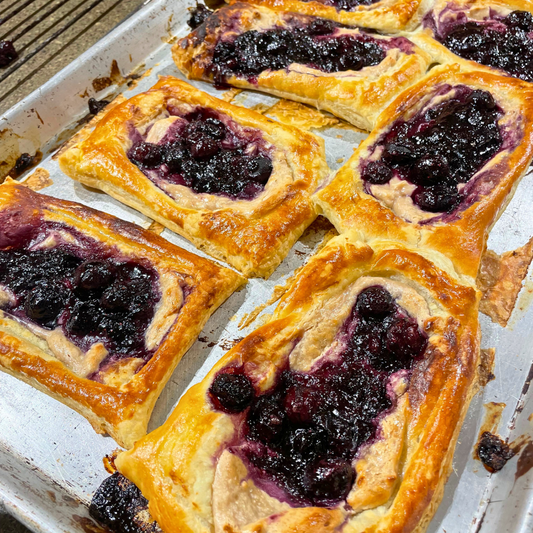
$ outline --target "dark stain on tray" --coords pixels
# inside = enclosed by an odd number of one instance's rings
[[[108,533],[108,529],[104,529],[100,526],[96,524],[90,519],[86,517],[82,517],[78,515],[73,515],[72,517],[74,521],[78,524],[85,533]]]
[[[244,339],[244,337],[238,337],[234,339],[224,339],[220,341],[219,346],[224,350],[229,350],[236,346],[236,345]]]
[[[35,155],[31,155],[27,153],[21,154],[16,161],[14,166],[9,173],[9,177],[15,179],[19,177],[27,170],[31,168],[40,163],[43,154],[38,150]]]
[[[518,459],[517,465],[517,469],[515,475],[515,481],[520,477],[527,473],[533,466],[533,443],[530,439],[525,445]]]
[[[512,458],[517,453],[513,449],[498,436],[487,431],[484,431],[481,436],[476,449],[477,456],[487,470],[492,473],[498,472],[504,467],[508,460]]]

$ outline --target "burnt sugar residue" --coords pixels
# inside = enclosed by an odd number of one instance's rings
[[[508,460],[512,458],[517,452],[513,449],[498,436],[487,431],[482,433],[477,445],[476,450],[477,456],[484,466],[486,470],[492,473],[498,472],[504,467]]]
[[[91,517],[114,533],[161,533],[161,529],[151,516],[148,510],[148,501],[143,496],[137,486],[117,472],[105,479],[93,496],[89,509],[89,513]]]

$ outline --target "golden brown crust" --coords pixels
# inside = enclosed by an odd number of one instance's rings
[[[298,274],[289,292],[284,295],[271,320],[251,334],[224,356],[203,381],[189,390],[164,425],[137,443],[133,450],[119,455],[116,462],[119,471],[136,484],[148,499],[150,511],[165,532],[250,532],[279,533],[317,531],[334,533],[343,524],[342,530],[354,533],[396,533],[423,532],[442,496],[442,489],[450,470],[455,440],[475,387],[479,348],[479,330],[477,320],[478,294],[474,287],[461,285],[454,273],[434,264],[407,245],[391,247],[390,243],[374,241],[369,245],[354,241],[354,234],[334,237]],[[373,479],[370,490],[351,497],[361,512],[349,513],[342,504],[332,509],[311,507],[289,508],[280,502],[276,514],[258,516],[247,507],[246,514],[223,519],[213,515],[213,501],[217,502],[221,487],[217,464],[226,443],[231,442],[235,430],[230,417],[214,410],[206,394],[216,373],[229,364],[244,368],[263,391],[270,386],[276,373],[289,359],[291,368],[309,367],[331,341],[337,326],[322,339],[328,322],[342,323],[342,316],[351,306],[363,281],[369,277],[368,283],[390,283],[392,287],[402,287],[411,296],[404,301],[421,302],[417,316],[428,332],[430,343],[423,360],[415,366],[405,398],[392,413],[397,415],[390,429],[382,428],[383,434],[398,443],[402,451],[379,447],[380,441],[371,445],[356,462],[356,469]],[[236,485],[253,494],[256,502],[265,496],[244,479]],[[275,503],[263,499],[254,509],[270,509]],[[405,426],[400,408],[405,409]],[[237,491],[234,483],[227,490]]]
[[[175,78],[164,77],[150,91],[136,96],[112,109],[100,122],[89,137],[65,151],[59,158],[60,168],[71,177],[85,184],[102,190],[183,236],[214,257],[226,261],[246,275],[268,277],[283,259],[290,248],[317,215],[309,196],[327,174],[323,141],[314,135],[278,124],[250,110],[234,106],[210,96]],[[177,192],[173,197],[157,186],[128,159],[126,152],[131,144],[128,132],[128,124],[144,127],[158,119],[169,102],[180,105],[209,107],[227,115],[242,127],[260,129],[265,140],[272,145],[274,170],[263,192],[253,200],[233,200],[208,194],[195,194],[185,186],[174,186]]]
[[[393,32],[404,29],[420,7],[422,0],[380,0],[369,5],[362,5],[355,7],[352,11],[338,10],[332,6],[328,6],[317,1],[285,0],[243,0],[251,3],[283,11],[289,11],[333,20],[343,24],[371,28],[387,32]]]
[[[481,64],[458,56],[435,39],[435,34],[431,26],[423,23],[424,17],[431,17],[436,20],[443,17],[443,22],[448,24],[458,16],[465,16],[471,21],[482,20],[489,15],[489,10],[494,14],[505,16],[514,10],[524,10],[533,12],[533,0],[437,0],[429,2],[422,2],[420,9],[411,20],[406,29],[410,29],[414,32],[408,34],[410,39],[430,55],[434,62],[442,64],[456,63],[469,70],[478,70],[490,73],[496,73],[506,76],[511,76],[503,70]]]
[[[181,358],[194,341],[212,312],[235,290],[244,282],[243,278],[234,272],[216,265],[175,246],[153,233],[126,222],[84,206],[34,193],[29,188],[9,181],[0,187],[0,214],[8,212],[14,215],[20,227],[36,221],[55,222],[108,246],[116,247],[124,256],[147,260],[162,278],[168,274],[179,276],[190,291],[166,335],[159,343],[152,358],[128,381],[114,385],[97,382],[78,375],[37,343],[27,328],[20,325],[16,328],[12,320],[0,311],[0,365],[3,370],[28,383],[74,409],[87,418],[97,432],[108,432],[120,445],[128,448],[145,433],[150,415],[157,398]]]
[[[461,71],[457,64],[437,67],[425,78],[401,95],[380,115],[375,129],[358,148],[348,162],[339,170],[331,183],[315,195],[316,203],[340,233],[349,229],[357,232],[361,240],[380,238],[409,243],[418,246],[420,250],[435,250],[450,258],[457,272],[475,280],[488,232],[511,197],[520,179],[527,169],[533,155],[533,92],[530,84],[515,79],[477,71]],[[360,176],[359,161],[369,155],[370,149],[395,120],[413,114],[426,96],[432,94],[433,89],[441,84],[462,85],[490,91],[497,103],[505,111],[499,125],[517,134],[516,140],[493,157],[477,174],[489,172],[491,182],[489,192],[479,196],[471,205],[457,212],[457,216],[447,220],[422,223],[409,222],[373,196],[364,192],[364,186]]]
[[[302,102],[330,112],[366,130],[371,130],[378,115],[393,98],[424,75],[431,61],[430,56],[413,46],[413,53],[406,53],[397,48],[390,49],[381,64],[356,71],[329,73],[295,64],[285,69],[274,71],[266,70],[259,75],[253,84],[243,76],[232,76],[226,82],[237,87],[263,91],[273,95]],[[213,82],[213,76],[210,71],[214,49],[219,39],[224,36],[244,33],[251,30],[260,30],[268,27],[284,25],[283,13],[276,12],[263,6],[253,6],[240,1],[216,11],[205,24],[175,44],[172,50],[174,60],[179,68],[190,78]],[[341,30],[345,33],[360,33],[356,28]],[[375,34],[374,38],[386,41],[390,38]]]

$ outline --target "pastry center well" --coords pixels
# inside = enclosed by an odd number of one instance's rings
[[[209,396],[215,408],[224,412],[237,415],[239,431],[238,441],[230,446],[230,451],[239,455],[249,467],[250,475],[257,481],[273,484],[283,492],[281,498],[294,505],[333,506],[347,498],[355,480],[353,462],[361,445],[375,438],[380,417],[394,406],[396,399],[388,386],[393,373],[410,370],[414,362],[422,357],[427,347],[427,336],[421,331],[416,320],[397,304],[392,296],[383,286],[373,285],[360,292],[350,315],[341,328],[336,339],[347,338],[335,357],[322,360],[308,372],[297,372],[287,368],[279,374],[273,387],[261,393],[256,390],[251,380],[241,368],[228,367],[217,374],[209,390]]]
[[[465,86],[457,86],[452,89],[448,87],[440,88],[445,92],[453,90],[453,94],[435,105],[426,106],[408,121],[397,120],[372,149],[375,154],[377,150],[380,157],[362,163],[361,176],[369,192],[371,185],[384,185],[397,178],[415,185],[411,193],[412,202],[421,210],[433,213],[451,213],[464,198],[463,184],[469,181],[502,147],[502,136],[498,122],[503,114],[488,91],[474,90]]]

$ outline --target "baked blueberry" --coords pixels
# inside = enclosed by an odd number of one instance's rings
[[[8,40],[0,40],[0,67],[5,67],[7,66],[18,58],[18,54],[12,42]]]
[[[355,472],[351,465],[348,461],[331,459],[323,459],[311,468],[304,479],[304,484],[307,489],[309,494],[315,498],[319,498],[325,500],[333,500],[344,499],[347,497],[355,478]]]
[[[200,3],[196,3],[196,6],[192,8],[189,8],[190,16],[187,23],[191,29],[195,29],[202,24],[203,24],[212,13],[213,12],[204,5],[205,4]]]
[[[251,403],[254,397],[255,393],[253,386],[249,378],[245,374],[219,373],[215,378],[209,390],[209,393],[216,406],[230,413],[239,413],[246,409]]]
[[[418,189],[413,193],[413,202],[425,211],[437,213],[442,212],[450,212],[457,206],[460,201],[460,196],[456,188],[439,185]]]
[[[159,145],[154,144],[143,141],[133,146],[129,154],[129,158],[137,165],[149,169],[153,168],[161,164],[163,157],[163,153]]]
[[[356,310],[363,318],[382,318],[392,313],[395,309],[395,305],[394,300],[388,291],[380,285],[369,287],[361,291],[356,302]]]
[[[63,289],[52,282],[47,282],[43,281],[27,293],[24,307],[27,317],[41,325],[46,325],[55,320],[64,309],[65,302],[65,298]]]
[[[78,287],[84,290],[90,291],[105,288],[110,285],[114,278],[115,270],[109,262],[99,261],[88,261],[81,264],[76,271],[75,276],[75,282]]]
[[[247,418],[248,427],[252,438],[257,439],[266,444],[275,442],[281,438],[286,420],[286,414],[276,397],[267,395],[259,397],[254,403]]]
[[[386,184],[392,179],[393,175],[393,171],[385,162],[381,161],[370,161],[365,167],[362,173],[362,179],[371,184]]]

